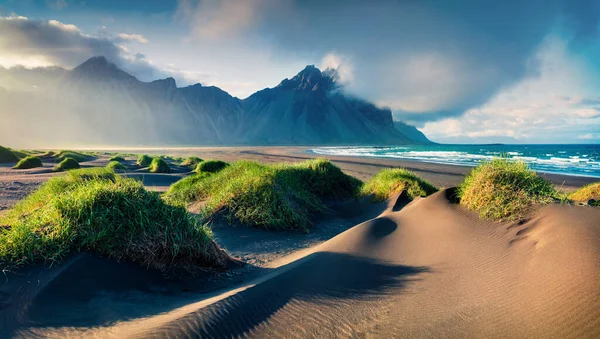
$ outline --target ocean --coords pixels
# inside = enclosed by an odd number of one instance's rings
[[[571,175],[596,177],[600,178],[600,145],[583,145],[579,144],[557,145],[497,145],[430,145],[416,146],[370,147],[322,147],[314,148],[309,151],[315,154],[323,155],[373,157],[420,161],[426,162],[455,165],[475,166],[481,162],[488,161],[496,157],[505,157],[511,159],[525,161],[534,171]]]

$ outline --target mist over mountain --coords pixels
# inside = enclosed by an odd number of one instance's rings
[[[390,109],[380,109],[369,102],[349,96],[338,87],[336,70],[321,71],[313,66],[308,66],[293,78],[283,80],[278,86],[262,90],[243,100],[233,97],[217,87],[198,84],[178,89],[173,77],[144,83],[102,57],[94,57],[70,71],[58,68],[47,70],[13,72],[9,69],[0,69],[0,100],[1,108],[0,143],[29,147],[44,145],[117,145],[126,146],[181,145],[302,145],[313,144],[330,145],[353,144],[412,144],[430,142],[416,128],[404,124],[395,126]]]

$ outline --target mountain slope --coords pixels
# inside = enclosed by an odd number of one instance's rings
[[[323,72],[313,66],[308,66],[293,78],[283,80],[278,86],[260,91],[243,100],[233,97],[217,87],[197,85],[179,88],[173,78],[143,82],[119,68],[103,57],[93,57],[71,71],[57,72],[54,81],[46,80],[43,87],[35,90],[11,92],[0,96],[0,101],[6,109],[0,112],[0,117],[7,123],[0,127],[0,133],[12,144],[20,135],[14,131],[26,124],[37,142],[63,144],[67,143],[117,145],[196,145],[241,144],[406,144],[426,142],[421,138],[405,134],[395,129],[390,109],[381,109],[366,101],[347,96],[337,87],[335,71],[327,70]]]
[[[432,143],[424,134],[415,127],[400,121],[394,121],[394,127],[400,132],[412,140],[421,143],[425,144]]]
[[[286,144],[330,144],[351,143],[355,144],[378,143],[408,143],[412,141],[394,128],[390,110],[380,109],[369,103],[361,100],[347,97],[336,88],[333,76],[312,66],[308,66],[292,79],[285,79],[277,87],[259,91],[243,101],[244,108],[248,115],[254,122],[254,128],[247,136],[247,141]]]
[[[77,111],[87,110],[86,120],[88,127],[101,131],[102,135],[110,136],[111,141],[121,143],[150,144],[213,144],[230,142],[238,132],[230,127],[236,125],[242,113],[241,106],[238,99],[215,87],[204,87],[199,84],[178,89],[174,78],[169,78],[146,83],[140,81],[108,62],[104,57],[93,58],[76,68],[60,81],[58,88],[67,93],[70,103],[78,106]]]

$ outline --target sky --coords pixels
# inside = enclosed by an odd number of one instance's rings
[[[217,86],[242,99],[258,90],[277,85],[282,79],[292,77],[307,65],[337,69],[345,91],[391,109],[395,118],[415,125],[435,142],[450,143],[600,143],[600,1],[576,0],[487,1],[401,0],[185,0],[175,1],[129,0],[0,0],[0,67],[55,67],[73,68],[91,56],[104,55],[126,71],[144,81],[173,76],[179,87],[196,83]]]

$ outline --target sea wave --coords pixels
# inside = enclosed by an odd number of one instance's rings
[[[511,151],[489,147],[472,147],[460,144],[453,149],[449,146],[419,146],[411,147],[407,146],[393,147],[321,147],[315,148],[309,151],[318,155],[344,156],[373,157],[430,162],[444,164],[474,166],[482,162],[491,160],[499,156],[525,162],[534,170],[543,172],[600,177],[600,147],[592,150],[594,154],[589,154],[589,150],[579,150],[570,146],[569,151],[545,148],[537,150],[535,146],[521,146],[519,150],[515,145]]]

